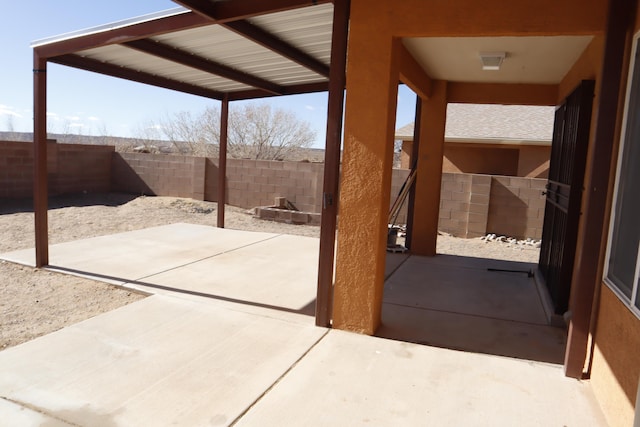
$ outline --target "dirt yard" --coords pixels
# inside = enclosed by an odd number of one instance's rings
[[[32,268],[0,261],[0,350],[13,346],[99,314],[136,301],[145,297],[136,293],[94,281]],[[50,203],[49,226],[51,244],[179,222],[216,226],[217,203],[167,197],[137,197],[129,195],[111,193],[98,195],[81,195],[53,198]],[[531,246],[511,244],[502,242],[486,242],[479,239],[462,239],[444,235],[438,238],[438,253],[537,262],[539,250]],[[34,247],[33,217],[32,208],[24,202],[0,200],[0,253]],[[227,206],[225,220],[226,228],[319,237],[319,227],[285,224],[254,219],[246,210]]]

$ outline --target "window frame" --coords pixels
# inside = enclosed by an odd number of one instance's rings
[[[628,298],[619,287],[609,279],[609,273],[610,259],[613,242],[613,237],[616,218],[616,208],[618,201],[620,181],[623,163],[623,156],[627,140],[628,121],[630,114],[629,109],[632,104],[631,99],[635,74],[640,68],[640,31],[634,34],[629,65],[629,72],[627,77],[621,134],[617,154],[616,168],[610,219],[608,226],[607,242],[603,281],[635,316],[640,320],[640,302],[636,305],[640,291],[640,243],[639,241],[634,277],[631,289],[631,294]],[[635,94],[634,103],[638,105],[640,110],[640,90]],[[637,76],[640,87],[640,71]]]

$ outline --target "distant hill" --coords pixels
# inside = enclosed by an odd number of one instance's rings
[[[99,136],[68,134],[49,134],[48,137],[55,140],[60,143],[71,144],[102,145],[110,145],[116,147],[116,150],[122,152],[135,152],[133,151],[160,153],[171,155],[188,155],[192,152],[189,144],[185,142],[174,142],[163,140],[145,140],[138,138],[131,138],[108,136]],[[294,153],[284,160],[297,161],[324,162],[324,149],[308,148],[310,149],[299,149]],[[14,132],[0,131],[0,141],[12,141],[33,142],[33,134],[25,132]],[[210,145],[207,149],[207,155],[213,157],[217,157],[218,149],[217,145]]]

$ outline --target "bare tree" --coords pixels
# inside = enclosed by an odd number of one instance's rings
[[[158,152],[159,150],[156,144],[162,137],[162,132],[160,127],[155,122],[148,120],[136,126],[133,132],[133,137],[128,144],[121,144],[117,148],[118,151],[128,152],[133,151],[152,153]]]
[[[232,108],[229,116],[228,152],[230,157],[272,160],[282,160],[288,158],[295,149],[310,147],[316,136],[308,123],[297,118],[294,113],[280,109],[273,109],[269,104],[247,104],[239,108]],[[169,115],[151,126],[160,132],[159,138],[170,141],[175,151],[179,153],[200,156],[214,156],[218,154],[220,134],[220,109],[215,106],[208,106],[199,116],[188,112],[181,112]],[[148,123],[143,129],[151,127]]]
[[[220,109],[213,106],[208,106],[200,117],[200,125],[204,140],[205,140],[208,148],[207,155],[210,156],[218,156],[219,152],[220,130]]]
[[[196,115],[186,111],[175,113],[165,119],[159,127],[164,135],[172,144],[177,152],[184,153],[196,156],[210,156],[215,154],[213,147],[218,142],[219,138],[218,126],[214,124],[219,120],[219,111],[213,107],[208,107],[203,113]]]
[[[8,140],[15,141],[19,140],[19,136],[15,129],[14,123],[14,119],[13,115],[9,114],[8,114],[5,119],[5,123],[6,131],[4,138]]]
[[[294,151],[300,148],[309,148],[314,141],[316,134],[310,127],[309,123],[298,119],[294,113],[281,109],[274,109],[268,104],[263,103],[259,104],[247,104],[238,109],[233,109],[230,114],[228,144],[231,157],[272,160],[284,160]]]
[[[97,126],[96,135],[90,139],[97,145],[108,145],[115,146],[117,150],[119,143],[119,139],[114,137],[109,131],[105,123],[102,122]]]

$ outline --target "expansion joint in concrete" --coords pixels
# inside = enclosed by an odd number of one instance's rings
[[[293,362],[289,368],[281,375],[259,396],[240,414],[229,424],[229,427],[233,427],[253,408],[266,396],[298,365],[330,332],[330,329],[327,329],[324,334],[317,339],[297,360]]]

